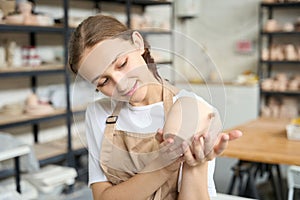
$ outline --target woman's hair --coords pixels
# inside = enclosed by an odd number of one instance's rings
[[[103,15],[96,15],[87,18],[78,26],[72,34],[69,43],[69,55],[68,62],[71,69],[76,75],[79,67],[78,64],[82,58],[82,54],[86,49],[91,48],[98,43],[106,39],[115,38],[121,38],[125,40],[132,40],[132,36],[133,30],[127,28],[126,26],[116,19],[112,17]],[[161,80],[161,79],[157,71],[157,68],[153,58],[151,57],[150,52],[150,47],[148,43],[144,40],[144,48],[145,50],[142,56],[147,64],[148,68],[152,72],[156,79]]]

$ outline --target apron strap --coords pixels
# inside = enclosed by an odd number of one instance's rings
[[[175,94],[175,93],[174,89],[169,86],[171,86],[167,81],[163,80],[163,85],[162,83],[163,91],[163,100],[164,110],[164,114],[165,118],[164,116],[165,122],[169,111],[173,104],[173,97]]]
[[[119,114],[124,102],[120,101],[119,101],[116,106],[112,114],[113,115],[108,116],[106,120],[106,127],[104,133],[105,137],[111,141],[112,141],[113,137],[113,134],[112,134],[115,129],[116,124],[118,117]]]

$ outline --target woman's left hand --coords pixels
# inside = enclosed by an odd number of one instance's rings
[[[195,166],[206,161],[212,160],[213,159],[220,155],[227,148],[228,144],[228,142],[237,139],[242,136],[242,132],[238,130],[233,130],[228,133],[221,133],[218,141],[211,152],[207,155],[205,157],[203,148],[204,146],[204,140],[202,136],[195,136],[191,146],[189,146],[185,141],[183,144],[184,154],[183,156],[186,163],[190,166]]]
[[[205,156],[203,148],[204,148],[204,141],[202,136],[195,136],[191,146],[188,145],[187,142],[183,142],[182,147],[184,149],[184,153],[183,157],[186,163],[190,166],[195,166],[206,161],[212,160],[223,153],[223,151],[227,148],[228,144],[228,142],[239,138],[242,136],[242,132],[238,130],[233,130],[228,133],[221,133],[218,141],[213,148],[213,149],[209,154]],[[163,133],[162,129],[158,129],[157,131],[156,138],[159,142],[163,142],[164,141],[163,137]]]

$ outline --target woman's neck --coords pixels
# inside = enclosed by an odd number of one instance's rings
[[[143,106],[152,104],[163,101],[163,85],[159,82],[158,81],[152,84],[148,84],[147,88],[147,92],[143,100],[139,102],[131,103],[132,106]]]

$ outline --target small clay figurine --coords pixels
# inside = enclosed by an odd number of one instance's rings
[[[293,91],[298,91],[300,88],[300,81],[295,77],[291,79],[288,84],[288,90]]]
[[[271,78],[266,78],[268,79],[264,79],[261,84],[261,86],[264,91],[269,91],[273,90],[273,86],[274,80]]]
[[[285,59],[289,61],[297,61],[298,59],[298,54],[297,50],[294,45],[290,44],[286,44],[288,45],[285,45],[284,49],[285,55]]]
[[[285,56],[281,46],[279,45],[272,45],[271,50],[271,60],[274,61],[281,61],[285,59]]]
[[[267,48],[263,48],[261,55],[262,60],[267,61],[270,59],[269,56],[269,49]]]
[[[23,16],[23,21],[24,19],[23,24],[26,25],[36,25],[38,24],[36,15],[34,15],[32,14],[32,10],[33,6],[31,2],[26,1],[18,3],[18,9]]]
[[[42,115],[50,113],[54,111],[54,109],[49,103],[45,102],[41,102],[36,94],[30,94],[27,98],[25,104],[25,113],[31,115],[36,115],[34,116]]]
[[[276,73],[275,80],[273,83],[273,89],[276,91],[286,91],[287,89],[288,82],[288,78],[286,74],[284,73],[278,73],[277,75]]]

